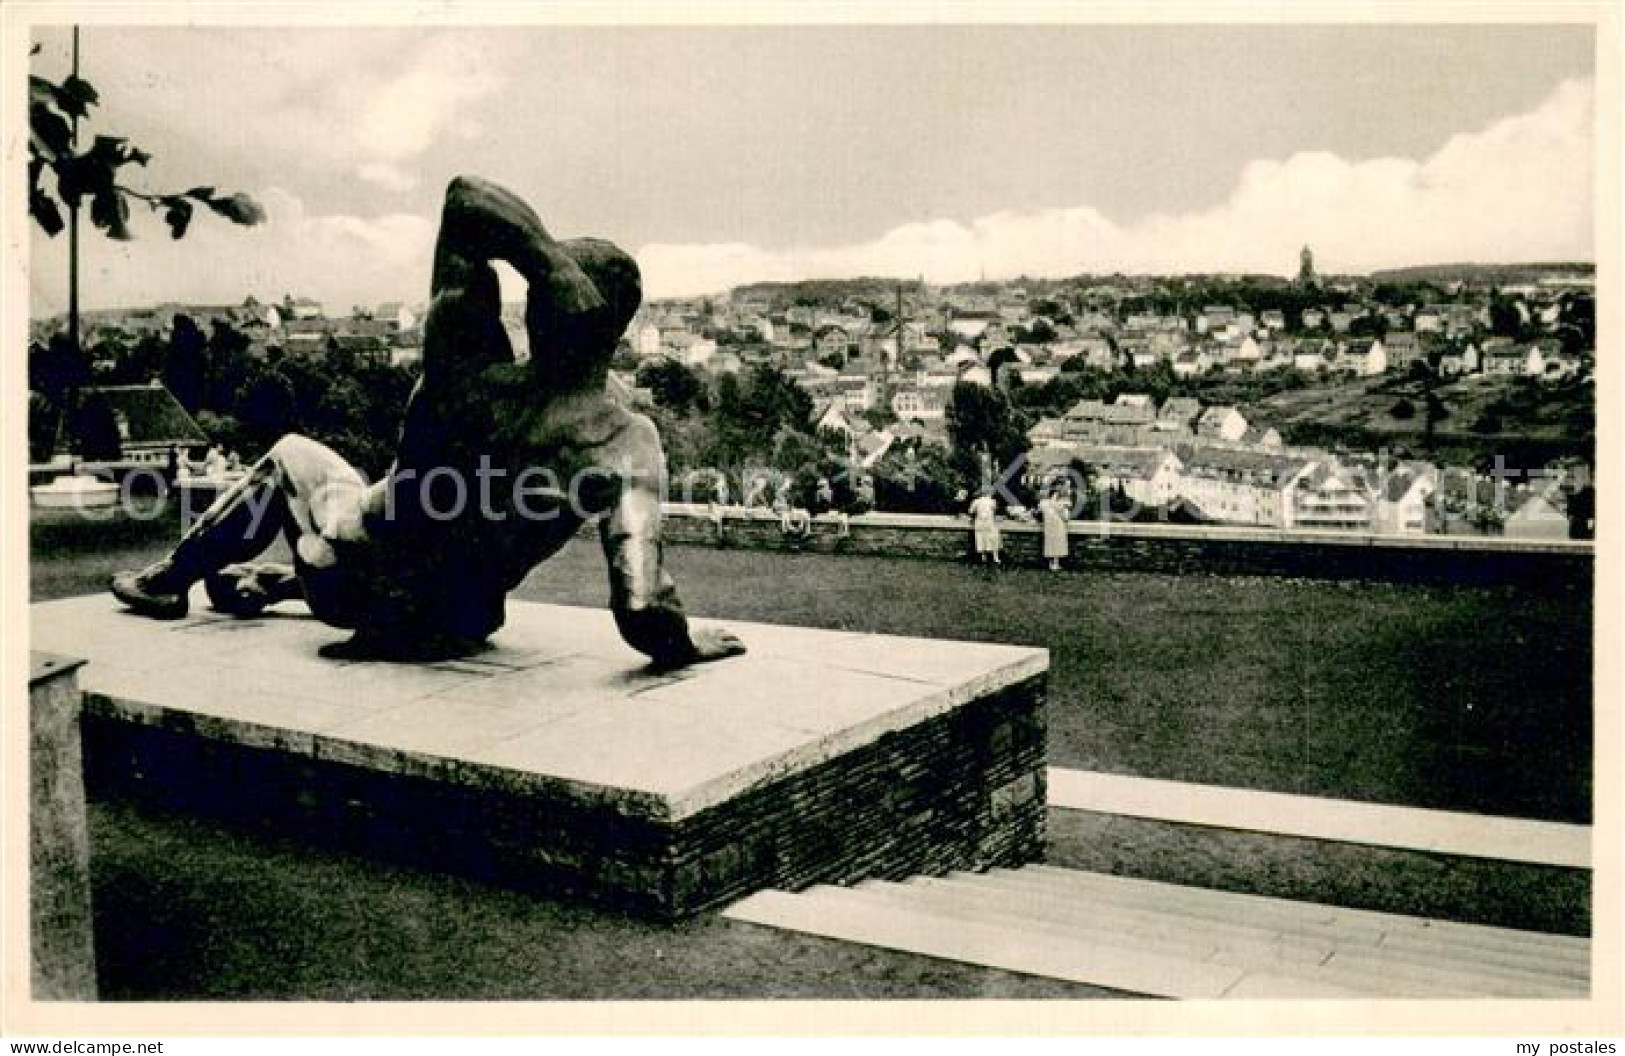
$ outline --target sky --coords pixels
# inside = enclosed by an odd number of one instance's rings
[[[87,131],[126,136],[154,157],[130,182],[158,192],[205,184],[255,195],[270,214],[266,225],[247,230],[202,216],[184,241],[173,242],[157,215],[137,218],[135,243],[84,238],[81,290],[86,307],[311,296],[335,310],[390,300],[425,300],[439,196],[452,175],[475,172],[509,186],[532,204],[555,235],[609,237],[638,257],[649,297],[712,293],[748,281],[875,274],[946,282],[1088,272],[1296,271],[1299,247],[1310,244],[1322,271],[1358,272],[1424,262],[1593,260],[1594,39],[1589,26],[1299,26],[216,28],[88,26],[81,35],[82,73],[102,94]],[[34,232],[29,270],[34,313],[60,312],[65,303],[65,240]],[[56,79],[69,68],[66,30],[38,29],[33,71]]]

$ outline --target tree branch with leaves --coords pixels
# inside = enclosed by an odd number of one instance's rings
[[[63,213],[88,202],[90,221],[114,240],[131,240],[129,221],[132,202],[144,203],[155,212],[161,211],[174,239],[183,238],[199,205],[234,223],[247,226],[262,222],[266,215],[261,205],[246,193],[218,193],[214,187],[201,186],[179,193],[153,193],[121,183],[121,171],[132,165],[145,167],[152,157],[120,136],[96,135],[87,150],[76,149],[75,122],[87,118],[100,99],[91,83],[73,74],[58,82],[34,74],[30,76],[29,200],[31,216],[47,234],[53,237],[65,228]]]

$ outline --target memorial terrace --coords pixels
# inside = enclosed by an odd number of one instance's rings
[[[1285,542],[1274,532],[1120,525],[1131,547],[1186,546],[1192,572],[1136,570],[1099,559],[1053,575],[1011,552],[1013,566],[995,574],[960,564],[967,521],[874,516],[853,523],[854,550],[834,550],[834,525],[820,522],[811,547],[787,547],[775,519],[727,521],[739,535],[717,548],[701,508],[672,514],[670,560],[697,617],[1046,649],[1050,657],[1048,867],[1065,871],[935,888],[858,892],[835,913],[827,891],[803,911],[762,901],[669,930],[597,911],[148,809],[121,796],[91,795],[90,822],[101,997],[105,1000],[703,997],[1092,997],[1175,984],[1188,995],[1246,995],[1257,982],[1223,966],[1190,973],[1147,972],[1172,950],[1148,932],[1084,929],[1136,941],[1141,955],[1109,963],[1064,957],[1058,946],[1026,944],[1049,961],[1000,962],[992,919],[1015,899],[1037,911],[1052,887],[1127,922],[1197,918],[1200,942],[1231,941],[1220,918],[1244,910],[1195,889],[1274,899],[1256,917],[1293,930],[1290,901],[1337,914],[1327,950],[1365,934],[1408,934],[1394,916],[1548,933],[1552,949],[1590,933],[1590,876],[1571,847],[1592,819],[1589,546],[1439,539],[1393,546],[1338,533]],[[174,522],[157,521],[92,544],[60,529],[33,531],[35,601],[98,593],[107,569],[138,563],[173,539]],[[1432,583],[1420,577],[1309,579],[1345,551],[1367,562],[1390,551],[1422,561],[1550,561],[1522,581]],[[599,608],[606,592],[596,539],[581,537],[518,588],[518,599]],[[1461,966],[1426,985],[1414,968],[1369,974],[1414,997],[1469,982]],[[1225,547],[1270,552],[1273,572],[1226,573]],[[940,921],[934,934],[964,937],[953,949],[924,945],[897,926],[908,919]],[[1108,874],[1166,887],[1073,889],[1079,873]],[[1541,846],[1522,832],[1561,832],[1558,849],[1521,862],[1493,856]],[[1448,824],[1468,815],[1487,817],[1477,845],[1450,837]],[[912,537],[941,543],[942,554],[878,553]],[[1509,975],[1525,995],[1543,992],[1521,967]],[[1056,928],[1054,943],[1076,942],[1076,921]],[[1007,527],[1012,544],[1036,529]]]

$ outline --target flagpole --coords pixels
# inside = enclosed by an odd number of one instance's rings
[[[72,348],[77,352],[80,347],[79,295],[78,278],[78,234],[79,204],[75,201],[69,204],[69,251],[68,330]],[[80,71],[79,28],[76,24],[72,30],[72,75],[77,81]],[[78,118],[76,113],[70,113],[70,151],[77,154],[77,132]]]

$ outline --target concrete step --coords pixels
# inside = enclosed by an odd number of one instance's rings
[[[1204,929],[1186,929],[1182,935],[1154,917],[1105,914],[1091,920],[1082,915],[1048,913],[1015,904],[997,891],[960,890],[945,885],[928,887],[911,884],[862,884],[857,890],[899,908],[931,913],[956,921],[965,920],[1025,931],[1034,931],[1087,944],[1118,947],[1182,960],[1231,965],[1249,969],[1290,963],[1290,958],[1264,948],[1263,938],[1256,948],[1232,935],[1218,935]],[[1300,955],[1298,964],[1317,964],[1331,956],[1331,947]],[[1226,951],[1238,951],[1249,956],[1220,957]]]
[[[988,876],[1013,876],[1030,890],[1052,892],[1060,896],[1087,896],[1123,904],[1220,920],[1247,919],[1250,923],[1309,930],[1329,926],[1341,937],[1367,936],[1373,945],[1426,943],[1434,947],[1479,951],[1488,957],[1497,951],[1527,959],[1531,966],[1589,974],[1590,942],[1587,938],[1462,923],[1195,887],[1033,864],[1020,870],[995,870]]]
[[[1590,974],[1588,943],[1552,947],[1543,940],[1569,937],[1487,928],[1481,936],[1472,925],[1416,926],[1434,924],[1421,918],[1362,913],[1341,908],[1091,874],[1060,878],[1038,875],[1030,868],[1020,872],[991,875],[1025,890],[1027,897],[1061,905],[1070,900],[1097,908],[1106,905],[1162,915],[1171,919],[1222,922],[1241,920],[1308,941],[1323,942],[1341,948],[1383,948],[1394,961],[1433,964],[1453,970],[1470,964],[1476,972],[1507,975],[1514,982],[1525,973],[1541,980],[1549,976],[1584,984]]]
[[[904,883],[869,881],[855,888],[817,887],[801,894],[770,891],[746,898],[725,913],[734,919],[926,955],[1149,995],[1183,998],[1398,997],[1576,997],[1588,992],[1588,944],[1585,940],[1455,924],[1436,930],[1425,920],[1031,865],[1021,869],[915,878]]]
[[[1242,981],[1247,972],[1234,966],[1216,965],[1101,944],[1084,943],[1032,929],[960,919],[934,912],[901,908],[896,901],[855,889],[817,887],[799,894],[768,890],[748,897],[724,912],[728,918],[900,951],[1146,995],[1198,999],[1220,998]]]
[[[1061,900],[1033,896],[1029,890],[1012,888],[1008,874],[996,876],[959,874],[940,880],[914,880],[900,888],[889,884],[900,901],[919,900],[946,914],[998,913],[1013,923],[1043,927],[1086,941],[1092,940],[1241,966],[1252,971],[1289,973],[1316,978],[1369,993],[1393,993],[1411,996],[1556,996],[1576,993],[1576,981],[1537,970],[1484,963],[1475,957],[1424,949],[1380,949],[1358,936],[1353,947],[1345,950],[1328,928],[1316,936],[1244,922],[1245,917],[1225,922],[1145,910],[1084,898]],[[1363,971],[1375,956],[1383,971]],[[1333,953],[1346,953],[1334,962]]]
[[[1052,882],[1019,873],[1002,871],[989,874],[953,873],[943,881],[997,890],[1002,898],[1028,906],[1034,914],[1047,916],[1077,911],[1082,914],[1121,916],[1131,920],[1156,920],[1171,931],[1188,933],[1193,927],[1233,929],[1237,934],[1255,936],[1266,934],[1286,936],[1304,948],[1323,950],[1321,960],[1339,943],[1362,940],[1374,947],[1381,935],[1352,933],[1338,929],[1333,923],[1305,916],[1283,927],[1277,920],[1261,920],[1233,913],[1228,915],[1181,913],[1178,904],[1160,899],[1138,899],[1086,891],[1058,890]]]
[[[1200,922],[1202,926],[1238,920],[1302,939],[1329,942],[1344,953],[1340,963],[1354,964],[1356,954],[1369,954],[1393,971],[1406,965],[1435,973],[1458,989],[1495,994],[1584,993],[1589,981],[1589,943],[1572,937],[1487,928],[1298,902],[1043,867],[1028,867],[1019,871],[999,871],[987,875],[987,882],[1020,887],[1030,898],[1049,898],[1057,904],[1069,899],[1103,914],[1117,907],[1161,914],[1173,920]],[[1543,940],[1570,940],[1554,948]]]
[[[1583,998],[1589,994],[1589,982],[1539,973],[1502,971],[1453,960],[1399,957],[1392,950],[1340,949],[1317,971],[1326,978],[1336,980],[1382,979],[1405,990],[1411,986],[1456,988],[1469,996],[1503,998]]]
[[[950,910],[958,906],[1002,913],[1035,926],[1045,926],[1074,937],[1137,947],[1163,947],[1192,956],[1199,945],[1211,950],[1208,958],[1252,967],[1313,966],[1325,962],[1337,948],[1331,941],[1234,924],[1215,923],[1197,927],[1189,920],[1160,913],[1083,900],[1059,900],[1031,897],[1029,893],[968,874],[955,874],[945,878],[912,880],[901,889],[907,896]]]
[[[1256,996],[1352,995],[1422,998],[1467,998],[1500,991],[1506,983],[1450,970],[1406,971],[1399,974],[1367,971],[1362,961],[1351,960],[1326,969],[1337,949],[1331,942],[1241,925],[1226,925],[1174,915],[1128,910],[1107,904],[1065,904],[1020,898],[1022,894],[989,889],[977,893],[909,882],[906,886],[884,885],[863,889],[898,906],[927,910],[953,921],[965,920],[1062,936],[1084,943],[1144,951],[1195,963],[1231,965],[1245,970],[1246,978],[1293,979],[1297,985],[1266,995],[1257,981],[1247,988]],[[1541,994],[1545,980],[1521,980],[1528,995]]]
[[[1048,771],[1048,804],[1054,807],[1196,825],[1483,858],[1585,869],[1591,866],[1591,826],[1315,797],[1052,767]]]

